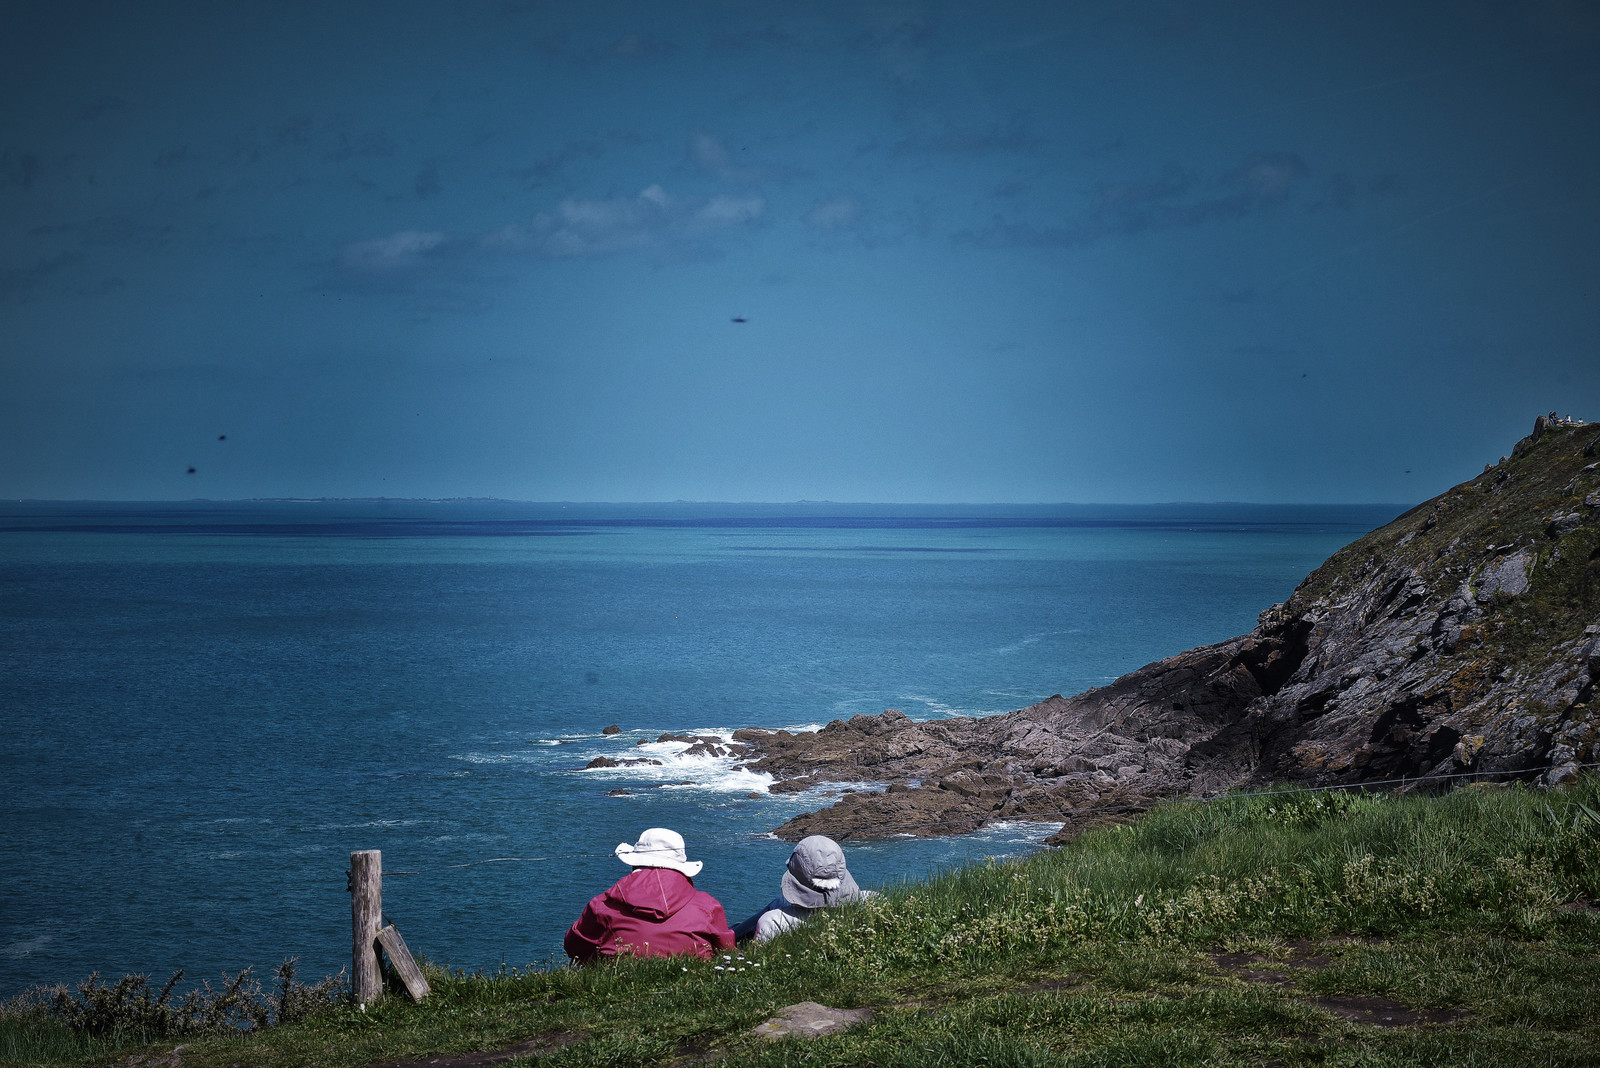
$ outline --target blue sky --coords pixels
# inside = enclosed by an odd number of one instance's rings
[[[360,496],[605,500],[1112,502],[1191,500],[1412,502],[1476,473],[1551,409],[1600,419],[1600,6],[1575,0],[1505,3],[556,3],[82,4],[13,0],[0,9],[0,497],[141,499]]]

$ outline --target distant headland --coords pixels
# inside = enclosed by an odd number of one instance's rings
[[[820,832],[842,840],[965,833],[1000,820],[1063,820],[1062,841],[1109,812],[1133,810],[1158,800],[1286,781],[1324,786],[1438,787],[1475,777],[1563,783],[1600,759],[1600,724],[1592,704],[1600,674],[1600,426],[1549,413],[1500,462],[1342,549],[1306,578],[1286,602],[1266,608],[1250,633],[1146,665],[1104,686],[997,716],[917,722],[896,711],[834,721],[813,734],[749,729],[735,733],[754,769],[774,775],[776,792],[796,792],[823,784],[887,784],[848,792],[831,807],[797,816],[775,831],[786,840]]]

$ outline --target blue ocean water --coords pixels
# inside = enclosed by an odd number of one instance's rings
[[[559,955],[561,934],[588,898],[625,872],[610,851],[651,824],[678,828],[706,869],[697,881],[738,921],[771,897],[789,846],[764,833],[828,797],[765,795],[764,781],[727,760],[689,759],[662,732],[725,733],[742,726],[799,728],[896,707],[916,718],[1007,712],[1055,693],[1076,693],[1156,658],[1240,633],[1332,551],[1396,515],[1398,507],[1075,507],[600,505],[361,501],[156,504],[0,503],[0,997],[37,983],[182,969],[195,979],[299,956],[302,976],[331,974],[349,962],[349,907],[344,875],[350,850],[383,849],[385,910],[415,951],[450,967],[526,966]],[[869,887],[975,858],[1028,852],[1054,827],[1012,824],[965,838],[850,845],[850,868]],[[597,755],[654,757],[661,765],[583,771]]]

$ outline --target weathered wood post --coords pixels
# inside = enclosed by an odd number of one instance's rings
[[[381,878],[381,851],[377,850],[353,851],[350,856],[350,885],[352,913],[352,996],[357,1003],[363,1005],[377,1002],[383,995],[383,980],[377,939],[382,926]]]
[[[431,992],[429,984],[405,943],[398,929],[392,924],[387,924],[380,931],[377,937],[389,959],[391,965],[414,1001],[420,1002]]]

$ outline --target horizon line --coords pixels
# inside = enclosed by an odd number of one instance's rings
[[[418,504],[485,503],[549,506],[736,506],[783,507],[806,506],[886,507],[1152,507],[1172,506],[1347,507],[1393,506],[1415,507],[1405,502],[1377,500],[1361,501],[1295,500],[1287,501],[1178,499],[1154,501],[1026,501],[922,500],[914,501],[813,499],[779,500],[678,499],[666,500],[542,500],[478,496],[434,497],[326,496],[317,497],[288,496],[233,498],[166,498],[144,497],[116,498],[0,498],[0,504],[282,504],[305,503],[409,503]]]

